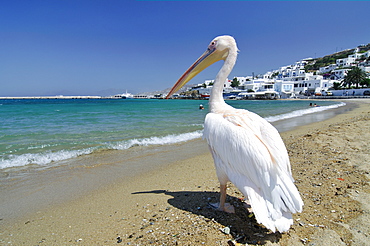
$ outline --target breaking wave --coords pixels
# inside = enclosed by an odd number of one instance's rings
[[[334,109],[346,105],[346,104],[342,102],[337,104],[326,106],[310,107],[310,108],[298,110],[283,114],[272,116],[265,117],[266,120],[270,122],[273,122],[281,120],[288,119],[301,116],[308,114],[316,113],[331,109]]]
[[[202,130],[192,132],[179,134],[173,134],[161,137],[152,137],[140,139],[132,139],[118,142],[114,143],[105,143],[98,147],[94,147],[77,150],[62,150],[54,152],[33,153],[29,153],[18,155],[9,155],[0,159],[0,169],[25,166],[30,164],[45,165],[55,162],[90,154],[97,150],[106,149],[121,150],[128,149],[135,146],[163,145],[183,142],[202,137]]]
[[[188,141],[194,139],[199,138],[202,136],[202,132],[203,131],[199,130],[197,131],[180,134],[174,134],[161,137],[153,137],[141,139],[133,139],[126,141],[124,141],[117,143],[112,144],[108,145],[109,149],[115,149],[119,150],[126,149],[130,148],[134,146],[142,146],[157,145],[161,145],[178,143]]]

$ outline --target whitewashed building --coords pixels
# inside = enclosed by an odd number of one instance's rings
[[[362,56],[367,58],[370,57],[370,50],[366,51],[368,52],[362,53]]]
[[[349,56],[349,57],[341,59],[337,59],[336,61],[336,65],[339,67],[349,67],[355,65],[356,58],[352,57]]]
[[[337,59],[335,64],[331,64],[327,66],[319,68],[319,73],[323,74],[326,73],[332,72],[332,76],[330,77],[331,79],[340,80],[344,78],[347,74],[350,69],[346,68],[347,67],[357,66],[359,67],[366,72],[370,71],[369,65],[370,66],[367,62],[361,62],[357,64],[359,59],[364,59],[370,57],[370,50],[364,53],[359,53],[360,49],[361,48],[356,48],[354,54],[349,55],[347,58],[339,59]]]
[[[295,96],[294,87],[294,82],[292,81],[282,81],[280,80],[275,82],[275,89],[278,93],[279,92],[281,98],[288,98],[293,97]]]
[[[337,68],[338,68],[338,65],[336,64],[331,64],[329,65],[324,67],[320,67],[319,69],[319,73],[324,74],[324,73],[328,73]]]
[[[335,80],[340,80],[344,79],[347,74],[351,69],[347,68],[343,68],[341,69],[337,69],[333,71],[332,70],[332,74],[330,78],[330,79]]]
[[[360,63],[359,62],[358,67],[367,73],[370,73],[370,61],[365,61]]]

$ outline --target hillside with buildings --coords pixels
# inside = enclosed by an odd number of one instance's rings
[[[370,50],[370,43],[366,45],[363,45],[359,46],[355,49],[348,49],[334,53],[334,54],[327,55],[323,57],[314,59],[313,63],[308,65],[305,67],[306,71],[312,71],[319,70],[320,67],[325,67],[330,65],[331,64],[335,64],[337,59],[343,59],[355,53],[364,53],[369,50]]]
[[[348,89],[351,89],[350,96],[363,96],[365,91],[369,91],[369,78],[361,89],[352,90],[351,85],[345,79],[349,71],[356,67],[360,68],[364,76],[370,78],[370,44],[359,46],[355,48],[342,51],[316,59],[310,58],[303,59],[294,63],[257,76],[250,76],[230,78],[225,81],[224,88],[224,97],[230,99],[263,99],[292,98],[312,96],[341,96],[349,94]],[[209,97],[214,80],[207,80],[202,83],[195,85],[176,95],[174,97],[197,98],[205,98]],[[156,97],[160,97],[167,93],[164,90],[163,93],[157,93]],[[333,90],[342,88],[348,90]]]

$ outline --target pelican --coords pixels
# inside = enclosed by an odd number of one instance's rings
[[[303,203],[292,176],[290,162],[286,148],[277,130],[263,118],[252,112],[242,109],[236,109],[225,103],[222,96],[224,83],[235,64],[237,58],[238,50],[234,37],[224,35],[217,37],[211,41],[207,49],[180,78],[172,88],[166,98],[168,98],[203,70],[217,61],[224,60],[223,65],[216,77],[209,100],[209,112],[205,119],[203,137],[207,142],[213,157],[217,175],[220,183],[220,201],[217,205],[217,209],[226,212],[234,212],[234,208],[229,204],[225,203],[227,185],[229,181],[238,188],[249,202],[258,223],[262,224],[272,231],[287,232],[293,223],[292,213],[301,212]]]

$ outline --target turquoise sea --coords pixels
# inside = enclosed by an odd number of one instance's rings
[[[204,118],[208,111],[208,102],[196,100],[125,99],[44,99],[24,100],[0,100],[0,172],[11,172],[27,166],[44,167],[57,166],[59,162],[104,150],[125,150],[135,146],[147,146],[173,144],[201,137]],[[302,100],[279,100],[275,101],[228,101],[229,104],[237,108],[243,108],[257,113],[271,122],[313,114],[345,105],[344,103],[328,101],[311,102],[316,103],[321,107],[309,107],[309,102]],[[204,104],[205,110],[199,110],[199,104]]]

